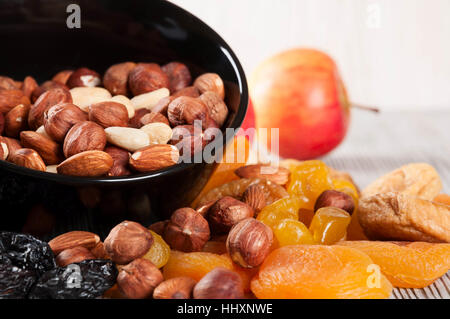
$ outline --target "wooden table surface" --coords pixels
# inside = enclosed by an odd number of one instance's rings
[[[403,112],[374,114],[353,109],[353,116],[349,133],[345,141],[333,152],[324,158],[325,162],[335,168],[349,172],[359,186],[363,188],[376,178],[407,163],[416,162],[425,162],[434,166],[441,176],[445,193],[450,194],[450,112]],[[395,289],[391,298],[398,299],[411,299],[420,298],[430,299],[441,298],[450,299],[450,272],[425,289]]]

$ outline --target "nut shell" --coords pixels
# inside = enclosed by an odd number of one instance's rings
[[[172,249],[174,249],[186,252],[201,251],[203,247],[210,237],[210,231],[208,223],[205,218],[191,208],[182,208],[175,211],[172,215],[165,229],[163,239],[170,245]]]
[[[228,236],[226,243],[227,250],[232,260],[243,268],[253,268],[261,265],[270,252],[273,240],[273,233],[271,229],[261,222],[253,218],[249,218],[241,221],[232,228]]]
[[[107,252],[111,257],[113,261],[119,264],[126,264],[145,255],[152,245],[154,240],[150,232],[144,227],[136,222],[124,221],[113,228],[104,242],[105,248]]]
[[[94,150],[103,151],[106,145],[106,134],[101,126],[93,122],[89,121],[84,121],[76,124],[69,130],[65,138],[63,146],[64,155],[68,158],[74,155],[85,151],[89,151]]]
[[[170,85],[168,76],[163,72],[159,65],[152,63],[139,63],[134,69],[130,71],[128,79],[129,86],[131,91],[134,96],[149,92],[151,92],[161,88],[169,88]]]
[[[127,265],[122,267],[117,278],[117,283],[120,290],[125,297],[131,299],[142,299],[151,297],[155,288],[163,281],[163,276],[160,270],[151,262],[146,259],[138,258]]]

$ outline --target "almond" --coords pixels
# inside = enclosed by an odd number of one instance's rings
[[[103,79],[103,83],[105,87],[111,94],[116,95],[128,95],[128,78],[130,71],[136,67],[136,64],[132,62],[125,62],[123,63],[115,64],[108,68],[104,75]]]
[[[74,155],[58,165],[57,172],[60,174],[76,176],[81,176],[92,177],[105,175],[110,170],[113,165],[113,161],[112,157],[108,154],[102,151],[95,151],[87,151]]]
[[[148,134],[143,131],[139,129],[134,128],[118,127],[110,127],[105,129],[105,132],[107,136],[107,141],[112,144],[125,149],[132,152],[136,151],[149,145],[150,143]]]
[[[168,108],[169,104],[177,97],[171,96],[169,96],[162,99],[152,108],[152,112],[159,113],[160,113],[165,116],[167,115]]]
[[[266,179],[277,184],[281,185],[285,185],[289,181],[290,171],[283,167],[278,167],[261,164],[256,164],[252,165],[249,165],[238,168],[235,172],[236,175],[242,178],[259,178]]]
[[[45,92],[39,97],[31,108],[28,117],[28,123],[31,129],[35,130],[39,127],[44,124],[44,113],[51,107],[61,103],[72,103],[72,98],[70,93],[67,89],[63,88],[55,88],[49,90]]]
[[[46,168],[46,172],[48,173],[52,173],[57,174],[57,165],[48,165]]]
[[[31,99],[32,93],[38,86],[38,85],[34,78],[30,76],[26,76],[24,80],[21,88],[25,96],[26,96],[30,99]]]
[[[18,105],[21,104],[28,106],[30,105],[30,101],[28,97],[24,95],[23,91],[16,89],[12,89],[14,90],[0,90],[0,113],[6,113]]]
[[[128,111],[124,105],[116,102],[107,101],[109,102],[103,102],[92,104],[89,108],[89,120],[95,122],[105,128],[114,126],[123,127],[127,127],[129,118],[128,115]]]
[[[106,134],[101,126],[93,122],[89,121],[84,121],[76,124],[70,129],[65,138],[63,146],[63,150],[64,154],[67,158],[79,153],[86,151],[95,150],[103,151],[106,145]]]
[[[46,133],[44,125],[40,126],[36,131],[36,133],[37,133],[49,139],[51,139],[49,135]]]
[[[64,250],[74,248],[79,246],[84,247],[90,249],[95,247],[100,241],[99,236],[93,233],[84,231],[71,231],[58,236],[49,241],[48,243],[54,254],[57,255]]]
[[[154,91],[142,94],[136,96],[131,99],[131,102],[136,111],[142,108],[145,108],[150,110],[157,105],[157,104],[160,100],[169,96],[170,95],[170,91],[166,88],[163,88],[155,90]]]
[[[58,144],[52,140],[36,132],[32,131],[22,131],[20,134],[21,143],[24,147],[33,149],[37,151],[47,165],[52,165],[60,163],[62,159],[62,155]]]
[[[60,253],[58,255],[56,258],[56,262],[58,266],[63,267],[67,266],[67,265],[80,262],[84,260],[87,260],[96,259],[96,258],[88,249],[84,247],[79,246],[77,247],[71,248],[64,250]]]
[[[5,117],[5,135],[12,137],[18,137],[19,133],[27,127],[27,120],[28,114],[30,107],[29,105],[19,104],[8,112]]]
[[[13,163],[17,165],[31,169],[42,171],[45,171],[46,169],[44,162],[40,156],[35,150],[27,148],[23,148],[9,154],[8,160]]]
[[[55,105],[47,110],[44,114],[44,122],[45,130],[50,137],[54,140],[58,142],[62,142],[70,128],[77,123],[87,120],[87,114],[83,112],[80,108],[73,104],[69,103]]]
[[[179,151],[175,146],[166,144],[156,144],[137,151],[132,155],[129,162],[131,167],[137,171],[142,172],[148,172],[157,170],[165,168],[173,165],[177,163],[179,158]]]
[[[257,213],[261,210],[266,206],[266,195],[264,189],[261,185],[257,184],[253,184],[255,185],[250,185],[245,191],[242,198],[242,201],[254,209],[255,213]]]
[[[150,144],[167,144],[170,139],[171,141],[172,135],[172,130],[169,125],[162,123],[151,123],[141,127],[141,130],[148,134]]]
[[[110,100],[112,97],[109,91],[103,88],[97,87],[77,87],[70,90],[71,96],[72,94],[73,103],[85,112],[88,112],[88,107],[93,104],[105,101]]]
[[[157,90],[161,88],[168,88],[170,84],[168,76],[163,72],[159,65],[152,63],[139,63],[134,69],[130,71],[128,79],[129,86],[133,95],[136,96],[144,93],[151,92]]]
[[[0,76],[0,90],[8,90],[19,89],[19,88],[16,84],[16,83],[12,78],[4,76]]]
[[[225,96],[225,91],[224,84],[222,80],[218,74],[212,73],[205,73],[197,78],[194,82],[194,85],[202,94],[208,91],[212,91],[218,94],[219,97],[223,100]]]

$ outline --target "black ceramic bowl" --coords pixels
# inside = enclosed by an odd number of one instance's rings
[[[238,128],[244,119],[248,102],[248,95],[245,76],[241,66],[234,53],[219,35],[197,18],[180,8],[166,1],[152,0],[113,1],[97,0],[76,1],[72,0],[22,1],[0,1],[0,38],[1,44],[0,74],[21,80],[29,74],[41,82],[49,79],[60,70],[85,66],[102,73],[112,64],[127,61],[154,62],[162,64],[176,60],[188,65],[194,78],[204,72],[216,72],[223,78],[226,86],[226,102],[231,111],[225,127]],[[182,164],[150,174],[113,178],[79,178],[30,170],[0,160],[0,230],[22,231],[31,233],[45,239],[61,232],[77,229],[93,231],[104,236],[112,226],[125,219],[138,221],[145,224],[167,217],[174,209],[188,205],[195,197],[210,177],[215,164],[198,163]],[[66,12],[68,5],[76,2],[81,10],[81,28],[69,29],[66,23],[71,12]],[[217,141],[223,147],[225,139]]]

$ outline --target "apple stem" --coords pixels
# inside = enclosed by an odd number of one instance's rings
[[[351,107],[367,111],[376,112],[374,113],[379,113],[380,111],[381,110],[375,107],[372,107],[355,103],[351,103]]]

